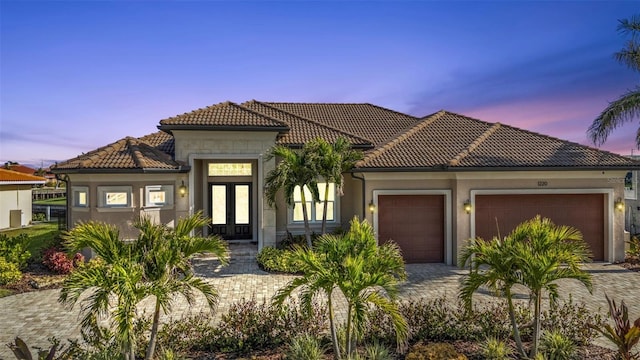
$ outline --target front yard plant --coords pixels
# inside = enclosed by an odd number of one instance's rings
[[[631,322],[629,318],[628,309],[624,301],[621,301],[620,306],[617,306],[616,302],[605,295],[609,308],[609,316],[615,325],[606,324],[602,325],[598,324],[589,325],[608,339],[617,347],[619,359],[628,360],[640,359],[640,351],[635,351],[634,348],[640,341],[640,317]]]

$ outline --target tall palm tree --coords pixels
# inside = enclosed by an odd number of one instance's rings
[[[316,201],[319,197],[317,186],[317,174],[313,165],[308,151],[304,148],[300,151],[277,145],[270,149],[266,157],[267,161],[277,157],[278,162],[275,168],[268,173],[265,179],[265,195],[269,206],[275,206],[277,194],[280,189],[283,189],[286,203],[290,206],[294,206],[294,193],[296,186],[299,187],[299,193],[301,200],[306,240],[309,248],[312,246],[311,233],[309,222],[309,215],[307,209],[307,201],[305,191],[305,187],[309,190],[312,196],[312,200]]]
[[[504,296],[507,301],[509,314],[517,349],[522,357],[526,357],[517,322],[513,303],[512,288],[519,280],[517,276],[517,260],[514,250],[514,240],[509,237],[502,239],[498,237],[488,241],[479,238],[470,240],[469,244],[462,250],[458,263],[460,267],[471,266],[471,270],[469,274],[463,277],[459,295],[468,309],[472,309],[472,294],[482,286],[488,286],[497,293]]]
[[[323,203],[323,212],[321,233],[325,235],[326,231],[327,214],[329,195],[329,183],[331,182],[335,184],[336,189],[341,196],[343,195],[343,186],[344,182],[343,173],[352,169],[356,162],[362,158],[362,154],[360,151],[352,150],[350,142],[345,137],[339,137],[334,143],[330,143],[321,138],[317,138],[306,144],[307,150],[310,155],[317,174],[324,178],[326,183],[324,191]]]
[[[588,135],[595,144],[600,145],[604,143],[611,132],[625,123],[640,118],[640,86],[635,86],[637,88],[629,90],[617,99],[609,104],[597,118],[593,121],[588,130]],[[636,71],[640,71],[640,15],[636,15],[628,19],[619,20],[618,31],[623,34],[630,35],[630,39],[622,50],[614,54],[617,61]],[[640,148],[640,128],[636,136],[636,144]]]
[[[516,227],[509,236],[514,243],[519,283],[528,288],[534,305],[534,322],[533,343],[530,354],[531,359],[536,357],[541,333],[541,305],[543,292],[547,293],[551,302],[555,302],[558,297],[558,287],[557,280],[564,279],[574,279],[580,281],[591,293],[592,289],[591,275],[581,268],[583,263],[590,261],[590,253],[578,230],[569,226],[555,225],[549,218],[542,218],[538,215],[534,218],[524,222]]]
[[[276,304],[282,304],[296,289],[301,288],[300,297],[303,305],[309,310],[315,293],[323,292],[327,298],[332,340],[335,357],[342,360],[341,346],[338,342],[332,296],[336,288],[343,294],[347,302],[345,357],[350,357],[355,349],[355,333],[362,330],[366,320],[368,306],[378,307],[390,315],[396,331],[397,340],[400,345],[407,337],[407,325],[397,306],[397,284],[406,278],[403,260],[398,246],[390,242],[382,246],[377,245],[372,227],[365,221],[361,222],[355,217],[351,222],[350,230],[342,236],[322,235],[316,243],[314,249],[298,248],[294,251],[293,258],[299,261],[302,265],[303,276],[295,279],[278,291],[274,298]]]
[[[203,252],[208,252],[217,256],[223,264],[227,263],[228,251],[223,241],[218,237],[208,237],[192,236],[193,232],[208,224],[208,220],[199,212],[194,215],[179,219],[174,229],[160,224],[153,224],[149,219],[143,218],[137,221],[134,226],[140,231],[137,241],[130,243],[126,243],[120,240],[117,228],[111,225],[93,222],[81,224],[66,234],[65,239],[67,247],[75,251],[87,247],[92,248],[100,260],[96,265],[81,268],[74,272],[65,280],[59,300],[63,303],[73,305],[85,291],[92,291],[81,309],[86,313],[82,321],[83,330],[94,331],[98,317],[110,315],[113,325],[116,329],[116,335],[126,357],[132,360],[135,349],[133,329],[136,305],[147,297],[152,296],[156,298],[150,340],[145,357],[150,360],[154,355],[160,316],[160,312],[168,313],[177,295],[182,295],[191,305],[196,291],[204,295],[211,309],[216,304],[217,292],[211,285],[194,276],[193,268],[189,260],[192,255]],[[115,308],[110,308],[109,296],[114,296],[116,300]]]
[[[141,218],[134,226],[140,230],[140,235],[135,245],[136,253],[140,255],[144,270],[145,279],[149,284],[150,294],[156,298],[149,344],[147,348],[146,356],[147,360],[153,359],[156,346],[160,315],[161,310],[164,315],[171,311],[172,304],[177,299],[176,295],[182,295],[191,306],[196,291],[204,295],[210,308],[214,308],[217,302],[218,294],[215,288],[201,279],[194,276],[193,268],[189,260],[194,254],[206,252],[216,256],[224,266],[228,263],[228,249],[225,242],[218,236],[205,237],[191,235],[208,224],[209,220],[199,212],[191,216],[179,219],[174,229],[162,224],[153,224],[149,218]]]

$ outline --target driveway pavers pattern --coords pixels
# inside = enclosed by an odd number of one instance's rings
[[[53,336],[60,339],[79,338],[79,306],[69,309],[64,307],[57,302],[59,290],[45,290],[0,298],[0,358],[8,359],[12,358],[11,352],[4,344],[12,341],[15,336],[20,336],[31,346],[48,346],[47,338]],[[225,313],[231,304],[243,298],[270,299],[276,290],[295,277],[291,275],[273,275],[260,270],[254,260],[247,259],[233,260],[228,267],[219,267],[216,260],[203,258],[193,261],[198,275],[208,280],[219,290],[220,296],[217,314]],[[567,280],[561,282],[562,297],[566,298],[571,294],[575,302],[584,302],[589,309],[605,314],[607,309],[604,293],[617,300],[624,299],[630,310],[631,316],[640,316],[640,273],[628,271],[614,264],[602,263],[584,264],[593,277],[594,288],[592,295],[580,284],[575,281]],[[456,298],[460,278],[467,270],[440,264],[408,264],[406,268],[409,276],[408,281],[401,286],[400,297],[406,299],[447,297],[452,300]],[[183,301],[177,301],[170,318],[178,318],[191,314],[195,315],[207,309],[204,298],[199,297],[194,305],[190,306]],[[490,295],[480,292],[475,299],[479,301],[490,301],[495,299]],[[141,311],[151,314],[152,300],[141,304]],[[599,342],[601,346],[607,342]]]

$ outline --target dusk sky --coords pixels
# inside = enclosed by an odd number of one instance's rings
[[[159,120],[227,100],[238,102],[250,100],[300,102],[368,102],[419,117],[444,109],[492,122],[498,122],[592,146],[586,136],[587,127],[608,103],[640,83],[640,75],[613,60],[613,54],[624,46],[625,37],[616,31],[618,20],[640,13],[639,1],[472,1],[42,1],[0,1],[0,162],[14,161],[35,166],[65,160],[128,136],[142,136],[156,131]],[[635,147],[636,122],[614,132],[602,149],[628,155]]]

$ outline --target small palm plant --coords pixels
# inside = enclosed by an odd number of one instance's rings
[[[331,335],[335,356],[338,360],[344,358],[340,348],[345,348],[345,359],[354,354],[355,348],[356,333],[360,332],[366,321],[368,305],[377,307],[390,315],[394,325],[398,344],[403,343],[408,334],[406,321],[402,316],[397,305],[397,284],[406,278],[403,260],[398,247],[391,242],[378,247],[371,226],[365,221],[361,222],[355,217],[351,222],[350,230],[342,236],[322,235],[312,249],[297,247],[291,256],[300,262],[303,276],[295,279],[279,290],[275,297],[275,303],[281,305],[296,289],[301,288],[300,296],[302,305],[309,311],[314,297],[319,291],[327,296]],[[340,346],[334,312],[333,297],[335,290],[339,290],[347,300],[347,312],[345,328],[345,343]]]

